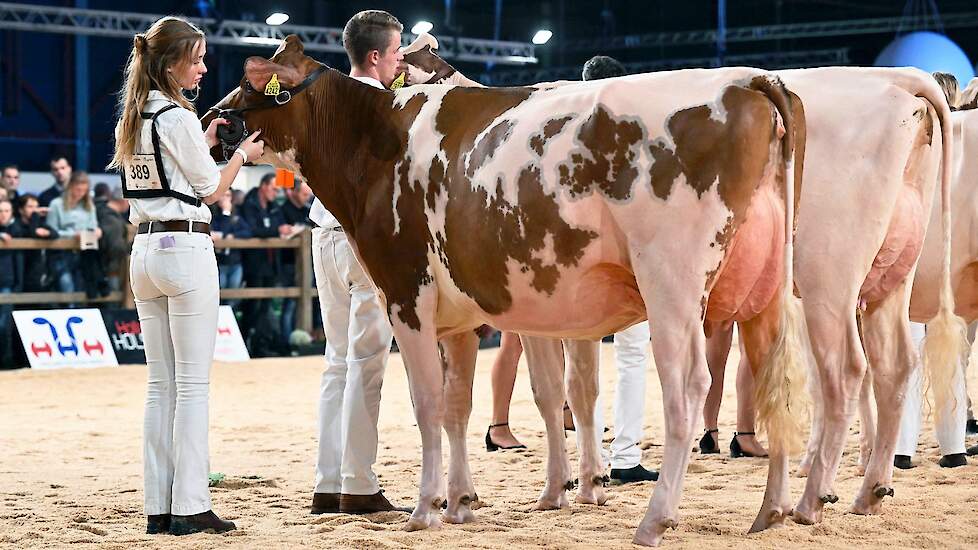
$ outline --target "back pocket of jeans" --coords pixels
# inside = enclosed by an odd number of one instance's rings
[[[191,290],[194,286],[194,277],[195,249],[191,247],[174,247],[163,249],[152,250],[153,260],[149,275],[156,280],[157,286],[166,294],[182,293]]]

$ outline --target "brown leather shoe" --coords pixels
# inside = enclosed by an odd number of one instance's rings
[[[339,512],[347,514],[366,514],[385,511],[396,511],[412,513],[414,508],[394,507],[383,494],[383,489],[376,493],[371,495],[357,495],[341,494],[339,500]]]
[[[211,509],[210,511],[192,515],[172,515],[169,530],[170,534],[178,536],[202,532],[222,533],[228,531],[235,530],[236,526],[233,522],[220,519]]]
[[[310,514],[340,513],[340,493],[314,493]]]

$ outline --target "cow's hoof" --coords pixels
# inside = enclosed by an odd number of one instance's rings
[[[882,513],[882,499],[886,496],[892,496],[893,492],[891,487],[876,486],[873,491],[866,495],[862,494],[858,496],[850,509],[851,513],[859,515],[877,515]]]
[[[749,533],[756,533],[767,529],[774,528],[784,527],[786,518],[791,515],[790,507],[776,507],[767,509],[762,508],[749,531]],[[784,510],[788,510],[786,513]]]
[[[829,493],[819,497],[819,501],[823,504],[833,504],[839,501],[839,497],[833,493]]]
[[[558,496],[543,494],[538,500],[535,506],[535,510],[541,511],[548,510],[553,510],[565,508],[569,505],[569,502],[565,491],[561,490]]]
[[[823,509],[820,501],[817,506],[807,506],[803,503],[801,503],[792,511],[790,516],[795,523],[803,525],[813,525],[822,521]]]
[[[474,522],[476,519],[475,515],[467,505],[457,505],[453,511],[451,506],[443,513],[443,517],[446,522],[453,524],[460,524]]]
[[[412,514],[404,528],[404,530],[410,532],[423,530],[431,528],[436,528],[440,527],[441,523],[436,512],[419,512],[416,510],[414,514]]]
[[[575,503],[582,504],[603,505],[608,501],[608,496],[602,487],[581,487],[581,488],[575,499]]]
[[[661,544],[664,533],[669,528],[674,529],[678,526],[678,522],[673,519],[664,519],[655,521],[643,521],[636,532],[632,542],[637,545],[653,547],[657,547]]]

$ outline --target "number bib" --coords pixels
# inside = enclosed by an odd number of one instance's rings
[[[159,171],[155,154],[134,154],[132,161],[124,166],[124,176],[127,189],[134,191],[157,190],[161,191],[165,189]]]

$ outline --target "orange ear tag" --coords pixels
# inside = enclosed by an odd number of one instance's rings
[[[276,169],[276,174],[275,178],[276,184],[279,187],[290,189],[294,188],[294,172],[284,169],[278,168],[280,169]]]

